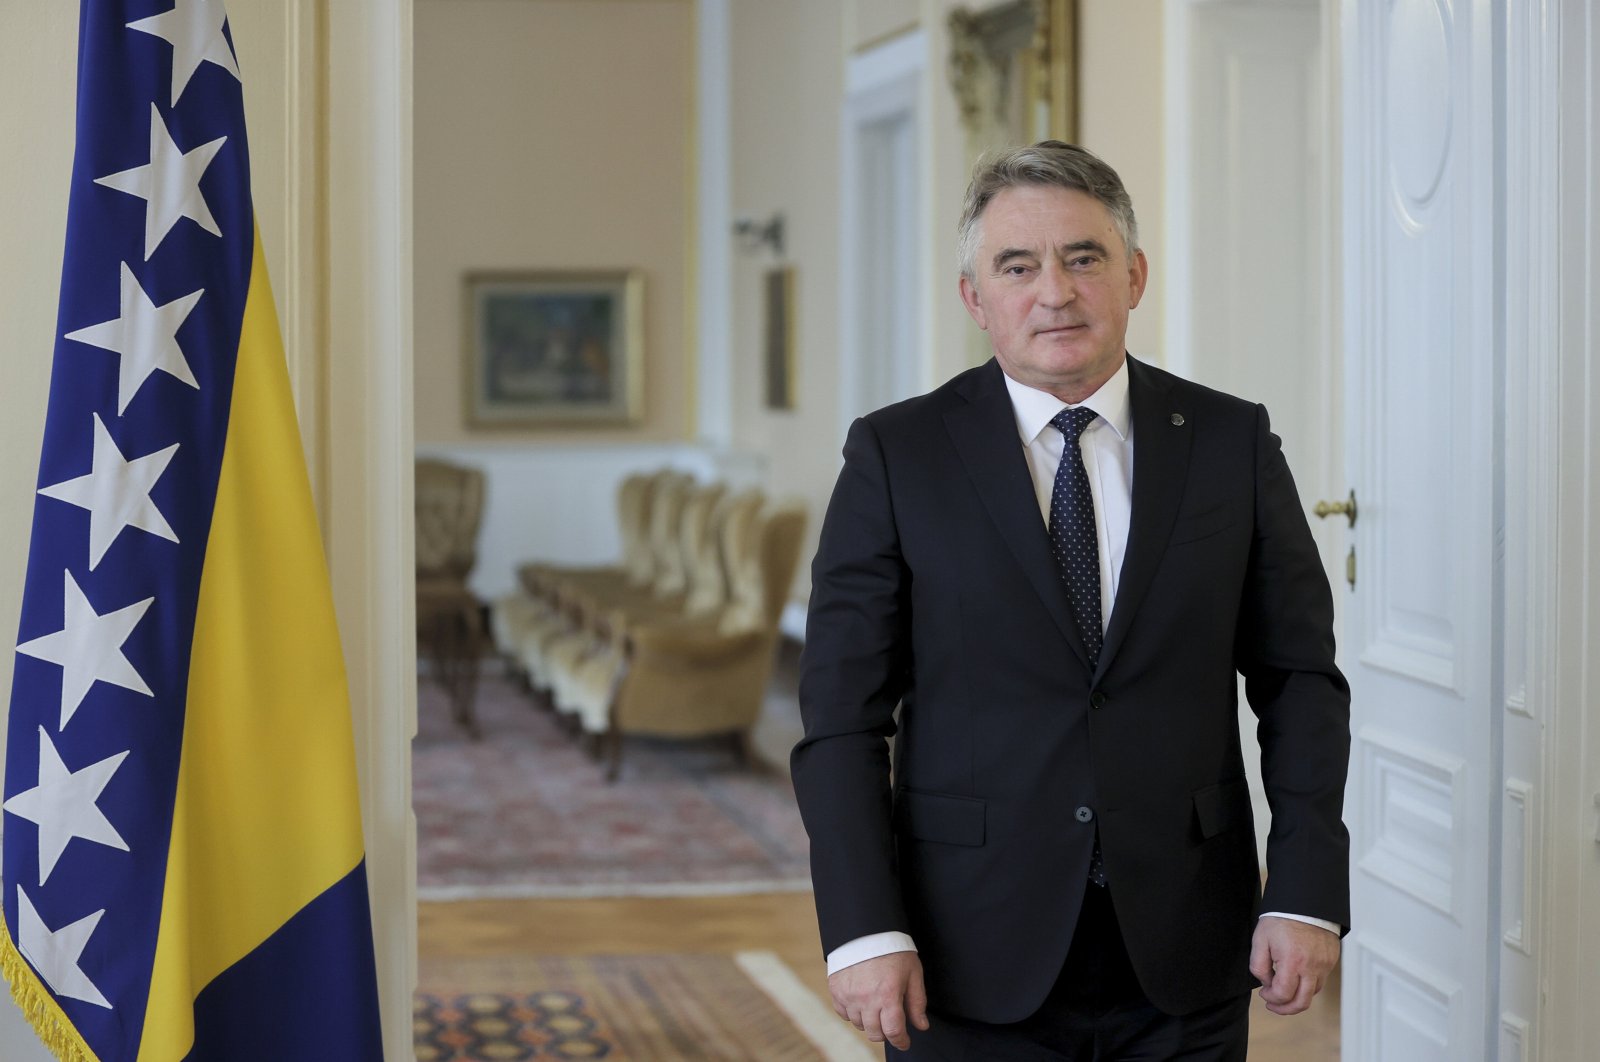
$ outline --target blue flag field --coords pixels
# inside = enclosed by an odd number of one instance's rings
[[[375,972],[349,700],[328,580],[251,193],[241,74],[222,0],[83,0],[80,21],[76,138],[54,360],[14,666],[5,761],[0,967],[42,1040],[59,1058],[105,1062],[364,1062],[381,1058]]]

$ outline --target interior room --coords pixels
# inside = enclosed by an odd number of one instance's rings
[[[227,6],[250,122],[253,192],[333,591],[352,701],[385,1054],[390,1058],[876,1058],[883,1051],[833,1013],[788,753],[803,733],[798,687],[814,556],[851,422],[986,362],[992,352],[958,295],[957,219],[973,162],[986,152],[1053,137],[1086,146],[1117,169],[1133,201],[1150,278],[1126,334],[1134,358],[1268,408],[1333,594],[1339,665],[1352,689],[1348,787],[1352,918],[1336,977],[1305,1014],[1285,1019],[1251,1004],[1253,1060],[1569,1060],[1599,1051],[1600,713],[1589,623],[1600,603],[1594,322],[1600,19],[1584,0],[381,0],[232,0]],[[0,130],[31,159],[0,174],[0,436],[11,459],[0,470],[0,614],[20,609],[50,372],[73,146],[75,11],[3,12]],[[1259,852],[1273,821],[1242,683],[1239,718]],[[0,1057],[48,1059],[16,1007],[0,1002]]]

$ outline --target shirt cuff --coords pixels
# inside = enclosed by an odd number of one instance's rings
[[[827,972],[829,976],[848,967],[870,959],[893,953],[917,950],[912,938],[904,932],[891,931],[859,937],[846,943],[827,954]]]
[[[1342,931],[1342,926],[1337,923],[1308,916],[1278,912],[1265,912],[1259,917],[1278,917],[1308,924],[1326,930],[1338,936]]]

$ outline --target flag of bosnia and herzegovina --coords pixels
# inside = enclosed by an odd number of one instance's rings
[[[25,1013],[59,1057],[113,1062],[360,1060],[380,1058],[375,976],[348,696],[327,577],[251,195],[240,72],[221,0],[84,0],[81,8],[76,139],[55,354],[11,695],[4,793],[3,911],[0,962]]]

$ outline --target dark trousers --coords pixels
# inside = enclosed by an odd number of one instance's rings
[[[906,1053],[886,1044],[888,1062],[1170,1062],[1243,1062],[1247,1055],[1249,994],[1190,1014],[1174,1016],[1158,1010],[1145,997],[1132,970],[1106,889],[1089,886],[1069,954],[1055,985],[1039,1010],[1025,1021],[1008,1025],[994,1025],[930,1012],[930,1030],[911,1029],[912,1047]]]

